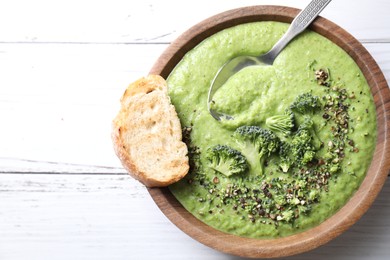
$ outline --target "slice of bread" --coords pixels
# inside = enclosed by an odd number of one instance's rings
[[[119,113],[113,121],[113,127],[112,138],[115,151],[125,169],[135,178],[148,187],[160,187],[167,186],[179,180],[185,176],[189,170],[188,153],[187,146],[182,140],[182,132],[180,122],[174,107],[171,103],[168,93],[168,89],[166,81],[160,76],[156,75],[150,75],[136,81],[128,86],[121,99],[121,107]]]

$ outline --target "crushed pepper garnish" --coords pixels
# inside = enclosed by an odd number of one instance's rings
[[[321,69],[320,69],[315,71],[315,77],[317,81],[318,84],[321,85],[325,86],[329,86],[329,82],[327,82],[327,81],[329,77],[329,69],[327,73],[325,70]]]
[[[195,163],[192,175],[191,182],[197,181],[205,190],[208,195],[212,194],[216,199],[206,199],[199,196],[198,201],[202,203],[209,202],[211,208],[207,211],[211,214],[216,212],[223,213],[222,211],[211,207],[219,208],[223,205],[227,205],[238,215],[240,215],[243,221],[255,222],[278,226],[280,222],[293,224],[300,216],[310,214],[313,204],[321,202],[321,193],[329,191],[329,179],[336,181],[337,176],[341,171],[341,164],[345,157],[345,152],[360,152],[353,140],[348,137],[348,133],[354,131],[350,124],[349,107],[350,109],[349,99],[356,99],[355,93],[349,94],[343,86],[335,84],[330,80],[329,70],[320,69],[315,71],[315,77],[319,85],[327,87],[327,94],[322,97],[322,117],[331,131],[330,139],[321,146],[326,153],[320,158],[316,158],[306,166],[298,169],[296,168],[289,173],[294,178],[275,177],[269,180],[263,176],[251,177],[236,177],[232,183],[226,184],[224,179],[215,175],[208,180],[205,174],[198,170]],[[199,158],[199,148],[191,146],[190,141],[187,144],[192,157]],[[183,140],[190,140],[191,127],[184,127],[183,132]],[[244,179],[252,185],[248,187]]]

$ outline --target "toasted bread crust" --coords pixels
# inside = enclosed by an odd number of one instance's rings
[[[167,91],[167,86],[166,82],[162,77],[155,75],[150,75],[145,78],[141,78],[128,86],[121,99],[121,109],[113,121],[112,137],[114,149],[124,168],[128,171],[130,175],[148,187],[160,187],[167,186],[179,180],[185,176],[189,169],[187,146],[182,141],[181,125],[174,107],[171,103]]]

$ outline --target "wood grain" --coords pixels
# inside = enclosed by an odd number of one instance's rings
[[[110,123],[119,109],[119,99],[129,83],[148,73],[154,62],[169,45],[163,44],[131,44],[127,45],[107,44],[40,44],[26,43],[24,44],[0,44],[0,113],[3,124],[0,137],[0,172],[55,173],[67,172],[74,173],[106,173],[125,172],[119,162],[113,151],[110,136],[111,130]],[[365,46],[380,66],[389,81],[390,77],[390,43],[366,43]]]
[[[51,259],[170,259],[238,260],[244,258],[227,255],[203,245],[177,228],[161,212],[143,186],[127,176],[113,152],[110,137],[110,123],[119,108],[119,99],[127,85],[141,76],[146,75],[158,57],[171,42],[193,25],[217,13],[243,6],[271,4],[303,8],[310,0],[228,0],[206,1],[147,0],[143,1],[115,0],[110,1],[76,0],[60,1],[38,0],[1,1],[0,16],[0,248],[0,260]],[[388,179],[380,195],[362,219],[343,234],[326,244],[309,252],[282,259],[324,259],[345,260],[368,259],[390,259],[390,183]],[[362,42],[380,66],[388,82],[390,81],[390,34],[389,17],[390,1],[385,0],[331,1],[321,15],[341,26]]]
[[[0,171],[27,172],[68,172],[79,173],[97,172],[108,173],[122,170],[121,165],[113,150],[111,139],[111,122],[119,110],[119,100],[129,83],[145,75],[166,46],[157,44],[146,45],[52,44],[0,44],[0,114],[3,121],[0,138]]]
[[[376,107],[378,127],[378,137],[373,161],[361,186],[347,204],[333,216],[318,226],[302,233],[283,238],[271,239],[250,239],[227,234],[214,229],[199,221],[182,207],[167,189],[148,189],[156,203],[168,218],[181,229],[192,237],[205,244],[220,251],[244,257],[278,257],[292,255],[311,250],[328,242],[338,236],[356,222],[368,209],[375,199],[386,179],[390,168],[390,149],[388,133],[390,93],[385,78],[376,63],[367,51],[354,37],[332,22],[324,18],[318,17],[310,28],[331,40],[345,50],[355,61],[361,69],[370,86]],[[289,22],[298,14],[299,10],[291,8],[275,6],[254,6],[232,10],[207,19],[191,28],[174,41],[160,57],[150,71],[151,74],[159,74],[166,77],[187,52],[207,37],[223,29],[242,23],[267,20]]]
[[[0,174],[0,236],[0,260],[49,259],[64,260],[75,259],[108,259],[112,260],[127,259],[158,259],[175,260],[192,259],[215,260],[244,260],[244,258],[229,256],[198,243],[173,225],[161,212],[153,202],[145,187],[128,176],[50,174]],[[390,180],[388,180],[378,198],[363,218],[349,230],[328,244],[306,253],[282,259],[291,260],[326,260],[387,259],[390,254],[388,239],[390,232]]]
[[[278,5],[302,8],[309,2],[301,0],[220,0],[215,1],[199,0],[195,1],[157,0],[131,1],[126,0],[98,1],[86,0],[82,1],[70,0],[65,2],[57,1],[40,0],[30,1],[16,0],[5,2],[0,10],[0,24],[8,26],[0,26],[0,42],[28,43],[93,43],[97,44],[118,43],[169,43],[193,25],[204,19],[218,13],[239,7],[257,5]],[[388,10],[390,10],[390,2],[385,0],[375,0],[375,4],[368,0],[350,1],[332,1],[329,5],[321,14],[325,17],[341,25],[361,41],[368,42],[378,42],[388,41],[390,37],[390,28],[388,24]],[[375,21],[371,18],[375,16]]]

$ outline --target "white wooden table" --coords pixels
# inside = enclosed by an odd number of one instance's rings
[[[253,1],[249,0],[193,1],[160,1],[156,0],[138,1],[125,0],[103,1],[81,1],[5,0],[0,2],[0,254],[0,260],[17,259],[239,259],[213,250],[188,237],[172,224],[158,209],[143,186],[126,175],[113,151],[110,138],[111,122],[119,107],[119,99],[127,84],[147,74],[153,63],[173,39],[196,23],[216,13],[242,6],[260,4],[275,4],[303,8],[310,0]],[[291,259],[390,259],[390,181],[387,181],[375,204],[360,221],[344,234],[322,247]],[[390,0],[333,0],[322,14],[348,31],[363,43],[376,60],[389,82],[390,76]]]

